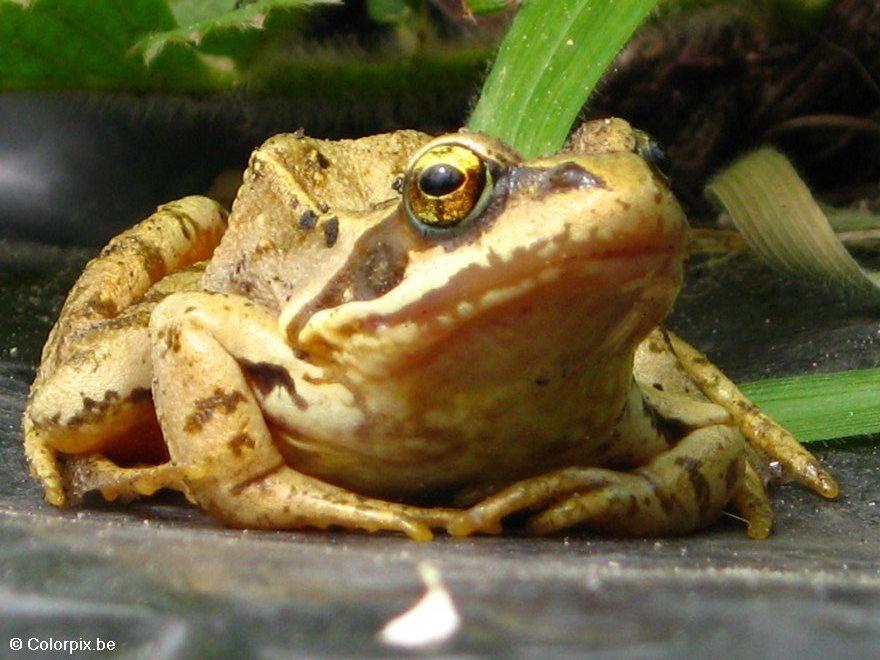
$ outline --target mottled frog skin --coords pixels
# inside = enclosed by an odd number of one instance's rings
[[[657,167],[657,146],[622,120],[600,120],[583,125],[559,154],[527,161],[491,137],[463,132],[434,138],[410,130],[349,141],[322,141],[295,134],[277,135],[254,152],[230,215],[208,198],[190,197],[161,207],[149,218],[113,239],[77,281],[48,340],[24,419],[25,447],[32,473],[43,484],[48,502],[61,507],[91,489],[124,501],[171,487],[229,526],[259,528],[338,527],[400,531],[416,539],[429,539],[434,528],[458,535],[500,532],[507,515],[528,510],[527,529],[538,535],[578,526],[619,536],[685,533],[711,523],[729,505],[747,520],[749,535],[763,538],[771,529],[772,513],[763,478],[770,460],[824,496],[834,497],[837,483],[797,441],[761,413],[703,355],[659,326],[677,296],[690,233],[685,218]]]

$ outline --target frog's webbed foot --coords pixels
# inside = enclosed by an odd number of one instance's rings
[[[794,436],[766,415],[739,390],[733,382],[729,379],[701,353],[671,332],[665,332],[665,338],[686,373],[697,385],[706,397],[726,409],[742,432],[751,448],[764,460],[756,462],[759,471],[766,472],[768,467],[775,464],[784,477],[797,481],[825,498],[836,498],[839,492],[838,483],[813,454],[806,450]]]
[[[662,453],[645,466],[631,472],[585,467],[568,468],[516,483],[463,513],[447,527],[452,535],[467,535],[475,532],[500,533],[502,519],[511,514],[523,511],[537,511],[527,522],[528,530],[536,534],[547,534],[582,525],[594,530],[625,536],[646,536],[684,533],[705,525],[715,519],[742,483],[745,466],[742,435],[735,429],[725,425],[715,425],[698,429],[688,434],[672,448]]]
[[[291,469],[276,446],[253,387],[240,363],[263,364],[265,391],[297,398],[300,406],[308,407],[300,374],[286,368],[294,358],[290,348],[279,334],[274,316],[245,299],[228,294],[184,293],[169,297],[157,307],[151,322],[152,360],[156,382],[153,389],[159,418],[173,464],[204,466],[204,476],[185,479],[186,491],[199,506],[229,526],[245,528],[290,529],[338,526],[372,532],[383,530],[402,532],[414,540],[431,540],[431,527],[444,527],[456,512],[445,509],[420,508],[365,497]],[[269,389],[270,374],[275,384]]]

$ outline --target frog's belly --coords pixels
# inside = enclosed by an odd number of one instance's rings
[[[638,388],[633,384],[624,402],[616,407],[604,405],[594,415],[563,426],[552,420],[532,419],[528,428],[516,434],[516,422],[480,429],[473,426],[469,436],[463,431],[454,435],[438,428],[422,429],[420,433],[403,436],[370,436],[331,441],[303,438],[276,427],[273,432],[278,446],[293,469],[362,494],[411,502],[442,501],[464,489],[499,486],[565,466],[635,465],[644,462],[666,447],[647,417]]]

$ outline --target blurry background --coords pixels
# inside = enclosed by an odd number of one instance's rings
[[[126,4],[63,0],[20,3],[0,2],[0,227],[5,238],[94,247],[150,212],[157,204],[187,194],[206,192],[221,171],[243,169],[250,151],[271,134],[303,127],[308,134],[324,137],[350,137],[403,127],[442,133],[465,123],[494,49],[512,15],[505,0],[379,0],[339,3],[316,0],[211,0],[141,0]],[[880,175],[880,3],[861,0],[818,2],[729,0],[708,2],[666,1],[661,12],[640,30],[595,93],[584,116],[620,115],[655,135],[667,149],[675,191],[697,222],[711,220],[713,212],[700,195],[707,177],[734,156],[759,143],[773,142],[791,155],[819,196],[838,205],[876,205]]]

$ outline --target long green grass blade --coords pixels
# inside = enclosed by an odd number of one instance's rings
[[[469,129],[490,134],[502,139],[527,157],[553,152],[562,146],[577,116],[597,81],[638,26],[655,6],[658,0],[526,0],[502,43],[477,105],[468,123]]]
[[[811,442],[880,433],[880,369],[864,369],[825,374],[816,374],[767,380],[745,384],[740,387],[765,412],[804,442]]]

